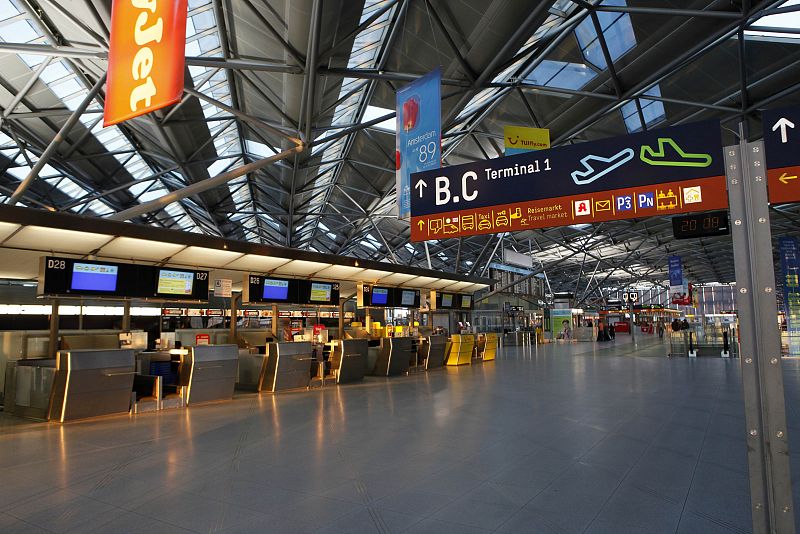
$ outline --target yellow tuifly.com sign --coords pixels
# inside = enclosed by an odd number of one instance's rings
[[[548,129],[513,126],[504,126],[504,133],[505,155],[507,156],[530,151],[546,149],[550,148],[550,135]]]

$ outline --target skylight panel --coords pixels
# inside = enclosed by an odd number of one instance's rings
[[[790,40],[797,42],[800,38],[800,34],[796,33],[785,33],[778,30],[783,29],[789,29],[797,31],[800,27],[800,12],[788,12],[762,17],[753,22],[751,26],[756,29],[750,29],[745,31],[745,35],[749,37],[774,38],[785,41]],[[778,7],[786,7],[800,4],[800,0],[788,0]],[[769,28],[769,30],[761,30],[757,28]]]
[[[598,11],[596,12],[612,62],[617,60],[636,45],[636,40],[629,13],[622,13]],[[607,68],[601,45],[593,21],[587,17],[576,27],[575,34],[586,60],[598,68],[603,69]],[[616,6],[626,6],[627,2],[623,0],[604,0],[601,5]]]
[[[531,82],[537,85],[553,87],[573,90],[577,90],[584,86],[595,77],[597,73],[584,64],[549,60],[543,60],[526,79]]]
[[[643,98],[639,99],[646,125],[650,127],[664,121],[666,117],[664,105],[661,101]],[[642,131],[642,126],[635,100],[624,104],[621,108],[621,112],[628,132],[631,133]],[[661,97],[660,85],[655,85],[643,94],[645,95]]]
[[[21,19],[0,27],[0,40],[13,43],[29,43],[39,38],[39,35],[31,23],[26,19]]]
[[[393,113],[393,110],[382,108],[376,106],[368,105],[365,110],[362,123],[368,122],[391,113]],[[396,118],[390,118],[374,125],[373,128],[394,133],[396,130]]]
[[[379,54],[388,29],[389,22],[397,6],[393,6],[382,14],[356,36],[347,65],[350,68],[368,69],[376,67]],[[357,116],[369,83],[364,80],[344,78],[339,94],[339,99],[343,99],[336,107],[333,114],[332,125],[345,125],[357,122]],[[342,159],[347,143],[346,138],[341,138],[329,146],[317,145],[312,148],[312,154],[322,153],[323,161]],[[389,4],[389,0],[366,0],[360,21],[362,23],[369,19],[374,13]],[[314,184],[314,190],[333,183],[335,168],[328,173],[321,170]],[[309,204],[309,211],[314,211],[321,208],[326,193],[322,190]],[[317,139],[323,138],[328,134],[322,133]],[[393,124],[389,132],[394,130]],[[352,92],[359,86],[359,90]]]

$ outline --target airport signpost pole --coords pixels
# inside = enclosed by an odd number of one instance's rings
[[[777,309],[772,244],[768,209],[767,176],[763,142],[749,143],[744,140],[737,146],[726,147],[724,151],[730,210],[737,288],[736,299],[740,325],[741,358],[753,526],[754,533],[795,533],[784,394],[781,361],[780,333],[775,319]]]

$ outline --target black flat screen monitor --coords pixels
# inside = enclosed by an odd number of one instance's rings
[[[94,291],[106,293],[114,293],[117,289],[118,275],[119,267],[115,265],[110,265],[83,263],[76,262],[73,265],[70,287],[71,291]]]
[[[443,293],[441,299],[441,307],[444,308],[452,308],[453,304],[453,294],[451,294]]]
[[[461,306],[462,309],[470,309],[472,306],[472,296],[470,295],[462,295]]]
[[[263,283],[263,293],[262,295],[263,299],[271,301],[287,301],[289,297],[289,280],[271,279],[264,278]]]
[[[403,290],[401,296],[401,305],[404,306],[411,307],[415,306],[416,302],[416,292],[412,290]]]
[[[371,304],[377,306],[385,306],[388,304],[389,288],[384,288],[374,287],[372,291]]]
[[[317,282],[311,282],[309,301],[313,303],[327,303],[331,301],[333,287],[331,283]]]
[[[195,273],[193,272],[159,269],[158,273],[157,290],[157,295],[182,296],[191,296],[193,292]]]

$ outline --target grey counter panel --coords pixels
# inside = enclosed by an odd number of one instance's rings
[[[234,392],[238,369],[238,345],[202,345],[191,347],[191,352],[188,356],[191,360],[191,369],[186,397],[187,405],[215,401],[232,399]]]

